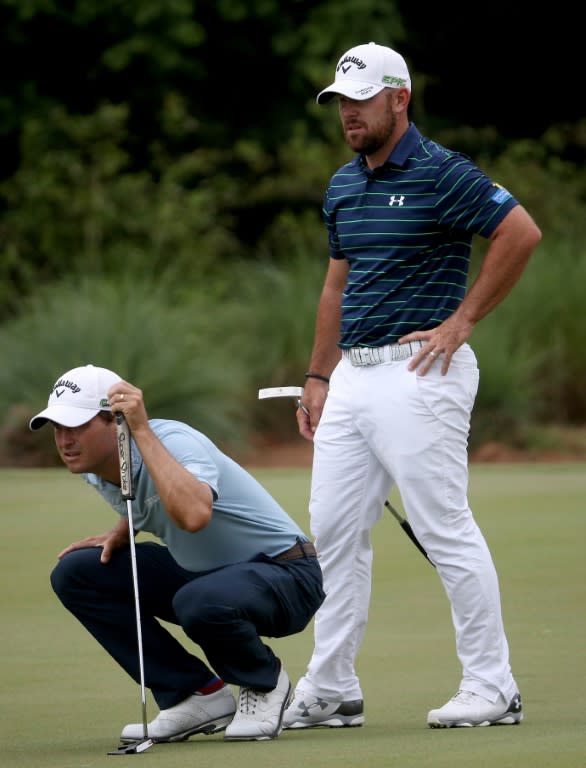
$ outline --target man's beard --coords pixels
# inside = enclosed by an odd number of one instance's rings
[[[346,142],[353,151],[368,156],[374,154],[383,147],[395,130],[397,122],[397,120],[393,112],[389,110],[382,120],[369,132],[361,134],[360,137],[350,138],[346,130],[344,132]]]

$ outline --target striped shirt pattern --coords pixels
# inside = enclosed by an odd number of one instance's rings
[[[508,191],[493,182],[468,157],[445,148],[421,135],[413,123],[382,166],[370,171],[361,155],[340,168],[332,177],[325,195],[323,215],[329,234],[330,257],[349,262],[349,277],[342,299],[341,348],[360,346],[375,347],[393,343],[409,332],[434,328],[453,313],[462,301],[466,291],[473,234],[488,237],[517,202]]]

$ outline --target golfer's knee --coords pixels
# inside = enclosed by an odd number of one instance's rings
[[[81,584],[88,581],[88,574],[98,556],[99,560],[99,551],[90,549],[72,551],[64,556],[53,569],[50,575],[50,582],[53,590],[58,597],[65,603],[68,595],[74,590],[78,590]]]

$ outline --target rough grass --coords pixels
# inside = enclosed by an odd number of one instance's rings
[[[178,745],[158,745],[136,758],[142,765],[175,768],[221,764],[229,768],[297,768],[301,765],[421,768],[495,768],[584,768],[583,704],[584,694],[583,648],[586,631],[584,562],[586,474],[582,464],[473,466],[469,498],[490,545],[500,574],[504,611],[514,670],[524,699],[526,718],[520,726],[433,731],[425,727],[426,712],[453,694],[459,678],[448,605],[435,571],[419,554],[388,513],[374,530],[375,568],[369,626],[357,664],[365,694],[367,723],[363,728],[284,733],[274,742],[225,744],[220,736],[198,737]],[[140,720],[140,692],[65,611],[49,590],[48,575],[59,550],[67,543],[89,533],[102,531],[112,523],[112,515],[98,496],[63,469],[0,470],[1,498],[0,572],[2,576],[2,685],[0,691],[3,768],[104,768],[113,764],[107,752],[117,746],[120,729],[127,722]],[[306,469],[252,470],[306,529],[309,473]],[[268,641],[283,658],[293,682],[303,673],[313,645],[311,629],[292,638]],[[149,718],[157,712],[149,697]]]

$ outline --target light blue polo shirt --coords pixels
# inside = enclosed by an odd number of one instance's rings
[[[131,442],[132,470],[135,498],[132,502],[133,525],[136,530],[152,533],[165,544],[178,564],[187,570],[197,572],[248,560],[260,553],[273,556],[293,547],[298,537],[307,542],[307,536],[262,485],[243,468],[217,448],[205,435],[183,423],[171,420],[154,419],[149,422],[153,431],[171,455],[199,480],[208,484],[213,492],[213,513],[210,523],[203,529],[194,533],[179,528],[167,514],[135,443]],[[127,517],[127,503],[122,497],[120,488],[91,473],[85,473],[81,476],[99,492],[108,503],[122,516]]]

